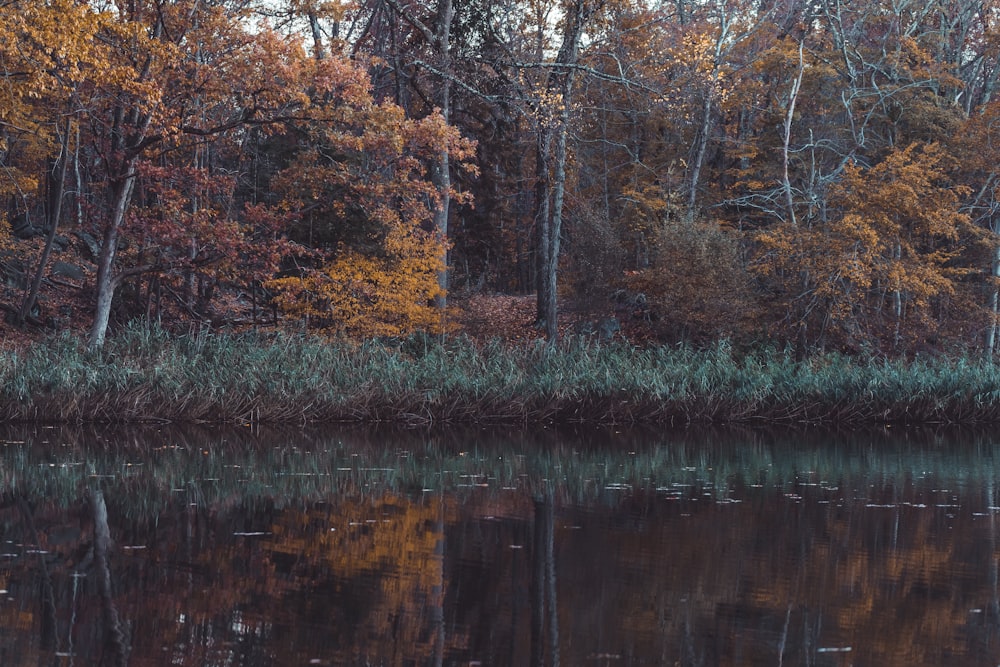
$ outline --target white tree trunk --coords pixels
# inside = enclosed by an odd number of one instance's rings
[[[114,265],[120,230],[130,203],[136,179],[135,168],[137,158],[132,158],[127,163],[119,182],[115,185],[111,215],[106,225],[100,255],[98,261],[98,271],[96,281],[96,309],[88,340],[88,348],[97,349],[103,346],[106,336],[114,293],[120,281],[114,277]]]

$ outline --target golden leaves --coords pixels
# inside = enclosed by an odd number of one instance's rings
[[[820,300],[830,318],[852,328],[860,318],[873,321],[891,300],[896,314],[886,319],[897,320],[906,311],[915,316],[928,307],[932,297],[953,292],[956,274],[949,265],[961,250],[960,240],[975,234],[968,215],[959,210],[964,187],[955,185],[949,176],[955,160],[937,144],[915,144],[889,152],[881,162],[866,170],[854,164],[846,165],[839,181],[830,189],[828,221],[811,226],[779,225],[757,235],[760,248],[755,269],[759,275],[785,280],[792,299]]]
[[[389,336],[404,336],[417,330],[436,331],[442,326],[441,312],[432,305],[432,300],[443,293],[438,284],[437,275],[444,267],[444,242],[436,236],[417,229],[398,226],[391,229],[384,242],[384,256],[366,255],[355,250],[343,249],[334,260],[326,264],[319,270],[310,271],[301,276],[280,278],[268,281],[267,287],[276,291],[279,307],[288,315],[319,320],[321,326],[331,332],[354,337]]]

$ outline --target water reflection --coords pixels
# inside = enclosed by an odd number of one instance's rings
[[[737,432],[543,432],[530,435],[476,431],[425,433],[178,429],[80,430],[27,427],[1,434],[0,471],[0,664],[7,665],[870,665],[996,665],[1000,660],[1000,601],[997,558],[999,446],[987,434],[946,430],[836,434]],[[102,522],[113,540],[102,555]]]

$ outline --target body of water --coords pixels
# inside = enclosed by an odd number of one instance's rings
[[[126,664],[135,666],[408,665],[751,665],[994,666],[1000,664],[1000,590],[998,586],[1000,442],[975,432],[921,431],[850,433],[674,432],[486,432],[265,431],[162,428],[121,431],[31,427],[4,433],[0,465],[0,665]]]

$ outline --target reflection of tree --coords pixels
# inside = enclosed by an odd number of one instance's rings
[[[556,572],[554,542],[554,504],[550,492],[535,498],[534,526],[532,550],[531,607],[532,611],[531,634],[531,658],[533,667],[543,667],[547,664],[557,667],[560,663],[558,611]],[[545,662],[547,639],[549,663]]]
[[[987,590],[983,592],[986,600],[982,607],[969,612],[967,628],[971,643],[975,650],[981,653],[985,660],[991,660],[996,653],[998,643],[1000,643],[1000,580],[1000,554],[998,554],[997,513],[994,509],[999,505],[994,480],[990,479],[984,485],[983,492],[984,504],[989,510],[986,529],[987,535],[986,542],[988,548],[983,550],[990,555],[985,563]]]
[[[125,628],[118,611],[121,602],[112,591],[117,575],[111,567],[111,537],[107,509],[102,492],[96,489],[87,493],[86,506],[74,505],[66,513],[43,499],[23,495],[9,496],[9,501],[0,505],[0,526],[6,571],[0,570],[0,587],[5,597],[20,591],[22,605],[29,600],[37,600],[39,612],[9,604],[14,598],[9,596],[0,607],[0,627],[15,631],[16,650],[0,643],[0,665],[62,664],[60,657],[70,656],[79,664],[125,667],[129,662]],[[37,579],[38,598],[25,597],[25,585]],[[20,531],[9,515],[12,509],[20,516]],[[21,553],[9,551],[16,546]]]
[[[443,663],[445,645],[444,594],[446,583],[444,558],[445,558],[446,535],[444,518],[444,500],[439,498],[437,519],[434,528],[434,532],[437,537],[433,553],[436,566],[437,579],[431,589],[431,628],[434,639],[433,644],[433,663],[435,667],[440,667]]]
[[[597,482],[594,465],[569,447],[547,449],[549,470],[564,475],[587,474],[595,502],[580,510],[558,481],[536,500],[524,487],[500,491],[482,462],[499,454],[456,457],[437,469],[459,481],[490,481],[491,488],[402,493],[388,490],[367,458],[374,450],[345,447],[320,451],[335,472],[343,457],[356,453],[350,487],[333,475],[319,479],[303,450],[284,447],[209,450],[204,441],[163,436],[141,460],[125,447],[104,459],[79,443],[29,458],[23,467],[60,475],[61,453],[84,459],[94,472],[114,471],[119,477],[101,479],[109,527],[120,544],[107,559],[115,607],[129,621],[132,664],[221,665],[304,664],[317,657],[334,664],[435,665],[481,661],[495,665],[604,664],[702,664],[830,665],[849,659],[858,664],[987,665],[1000,639],[995,488],[971,475],[994,476],[990,453],[949,463],[953,451],[880,449],[829,451],[757,446],[739,449],[740,468],[708,446],[683,445],[657,459],[671,464],[653,470],[658,493],[602,482],[639,479],[638,456],[610,458]],[[0,664],[18,667],[59,662],[39,641],[46,625],[42,563],[49,569],[58,639],[71,635],[77,665],[97,664],[105,638],[92,535],[95,511],[64,514],[54,499],[37,492],[26,496],[36,530],[32,532],[17,501],[20,486],[0,503],[0,544],[14,544],[19,557],[0,561],[0,619]],[[308,494],[263,498],[242,481],[263,473],[254,465],[315,481]],[[899,467],[937,470],[940,460],[951,466],[960,484],[892,475],[894,457]],[[133,500],[151,477],[162,498],[141,508]],[[515,458],[502,450],[503,463],[519,474],[543,458]],[[834,470],[839,462],[847,472],[839,479],[800,470]],[[818,651],[850,646],[850,655]],[[85,579],[70,579],[76,569],[89,573]],[[555,542],[556,504],[561,527]],[[90,550],[89,568],[79,561]],[[745,502],[727,504],[729,494]]]
[[[24,496],[17,496],[18,507],[25,525],[26,532],[31,537],[31,544],[35,545],[42,579],[42,610],[40,643],[41,649],[52,650],[56,648],[57,628],[55,595],[53,590],[52,579],[43,551],[38,547],[41,543],[37,529],[35,525],[32,510]]]
[[[301,511],[286,510],[275,516],[270,526],[273,538],[266,543],[273,588],[295,591],[311,580],[326,591],[323,602],[312,600],[312,615],[328,619],[330,636],[338,652],[350,648],[350,654],[393,666],[415,660],[422,664],[443,664],[445,653],[462,644],[460,635],[445,636],[444,612],[446,527],[453,522],[457,508],[454,499],[438,494],[411,501],[390,494],[378,499],[354,498]],[[386,638],[391,638],[392,650],[387,653]]]
[[[104,625],[104,639],[100,665],[107,665],[113,667],[125,667],[128,663],[128,647],[112,589],[112,578],[109,563],[109,551],[111,540],[106,505],[103,494],[99,489],[91,489],[89,499],[94,525],[94,563],[97,579]]]

